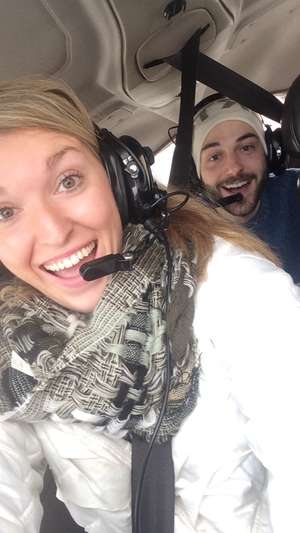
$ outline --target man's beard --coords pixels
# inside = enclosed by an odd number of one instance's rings
[[[231,176],[225,179],[215,187],[204,186],[211,198],[213,198],[218,204],[218,200],[238,194],[243,198],[239,201],[236,201],[225,206],[224,209],[232,215],[247,219],[251,218],[252,212],[254,216],[258,206],[260,198],[267,176],[267,172],[265,171],[263,176],[260,180],[256,174],[244,173],[239,174],[239,176]],[[235,184],[241,184],[245,182],[243,186],[234,187]],[[225,186],[226,192],[223,190]]]

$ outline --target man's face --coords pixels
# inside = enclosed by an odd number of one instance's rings
[[[263,147],[254,129],[243,121],[230,120],[220,123],[212,129],[205,140],[200,156],[200,171],[202,180],[206,188],[214,197],[223,198],[239,193],[242,195],[243,200],[226,206],[226,210],[243,222],[247,222],[255,213],[259,205],[259,197],[266,177],[267,167],[266,158]]]

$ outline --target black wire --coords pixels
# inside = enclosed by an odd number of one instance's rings
[[[175,212],[186,204],[189,199],[189,195],[186,191],[178,190],[163,195],[156,200],[151,206],[151,210],[160,204],[166,202],[166,199],[175,196],[184,196],[184,199],[171,209],[162,211],[160,223],[149,219],[144,222],[144,226],[154,238],[158,239],[163,245],[165,250],[167,265],[166,300],[165,305],[165,318],[167,318],[169,311],[169,307],[171,295],[172,275],[172,256],[170,246],[165,232],[168,222],[168,218],[169,214]],[[133,514],[133,529],[135,533],[142,533],[141,526],[141,502],[144,480],[152,450],[164,416],[166,411],[170,388],[171,374],[171,353],[170,340],[166,332],[166,384],[160,411],[153,433],[149,442],[148,448],[141,471],[140,477],[137,486]],[[150,236],[145,246],[151,245],[152,241]]]
[[[150,207],[151,211],[161,203],[165,203],[166,199],[167,199],[174,196],[184,196],[185,198],[178,204],[172,208],[167,210],[166,214],[169,214],[174,212],[181,208],[186,204],[190,197],[189,193],[183,190],[177,190],[172,192],[164,194],[157,199],[157,200],[152,203]]]
[[[168,198],[179,195],[183,195],[185,197],[184,200],[172,208],[167,210],[169,214],[174,212],[183,207],[188,201],[190,197],[189,193],[183,190],[178,190],[168,193],[167,192],[166,198]]]
[[[166,385],[163,397],[160,413],[158,418],[149,444],[147,453],[145,458],[137,487],[135,501],[133,519],[133,524],[135,533],[142,533],[141,526],[141,500],[145,476],[151,453],[164,416],[166,411],[168,398],[170,389],[171,373],[171,354],[170,339],[166,333]],[[154,225],[149,219],[144,224],[147,229],[164,245],[167,262],[167,274],[166,293],[165,316],[168,316],[171,293],[172,277],[172,256],[168,240],[163,229]],[[176,193],[170,193],[173,195]]]

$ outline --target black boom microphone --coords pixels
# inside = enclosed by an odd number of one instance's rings
[[[233,203],[237,202],[241,202],[243,199],[243,197],[241,193],[236,193],[236,194],[223,198],[218,198],[217,202],[221,207],[225,207]]]
[[[81,275],[85,281],[92,281],[119,271],[128,271],[132,270],[135,257],[135,255],[131,253],[127,253],[123,254],[112,254],[92,260],[81,265],[79,269]],[[243,197],[241,193],[239,193],[223,198],[219,198],[215,203],[221,207],[225,207],[233,203],[242,201]]]
[[[95,259],[81,265],[79,269],[81,275],[85,281],[92,281],[119,271],[128,271],[132,270],[133,260],[133,254],[127,253],[129,254],[112,254],[105,256],[101,258]]]

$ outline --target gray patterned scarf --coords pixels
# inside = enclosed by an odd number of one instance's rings
[[[172,374],[167,408],[158,437],[159,442],[165,441],[177,432],[181,422],[194,407],[198,391],[199,362],[192,327],[194,308],[195,277],[193,271],[193,263],[184,259],[181,252],[173,250],[172,295],[171,311],[166,322],[165,311],[166,261],[163,246],[154,241],[137,260],[131,272],[119,272],[114,274],[94,312],[88,315],[78,314],[64,308],[17,280],[1,285],[0,296],[0,418],[33,422],[49,417],[53,420],[70,422],[83,421],[93,423],[111,433],[134,432],[149,441],[160,410],[166,381],[166,331],[171,341],[172,351]],[[132,250],[145,240],[147,234],[144,228],[137,226],[128,229],[125,239],[124,250]]]

